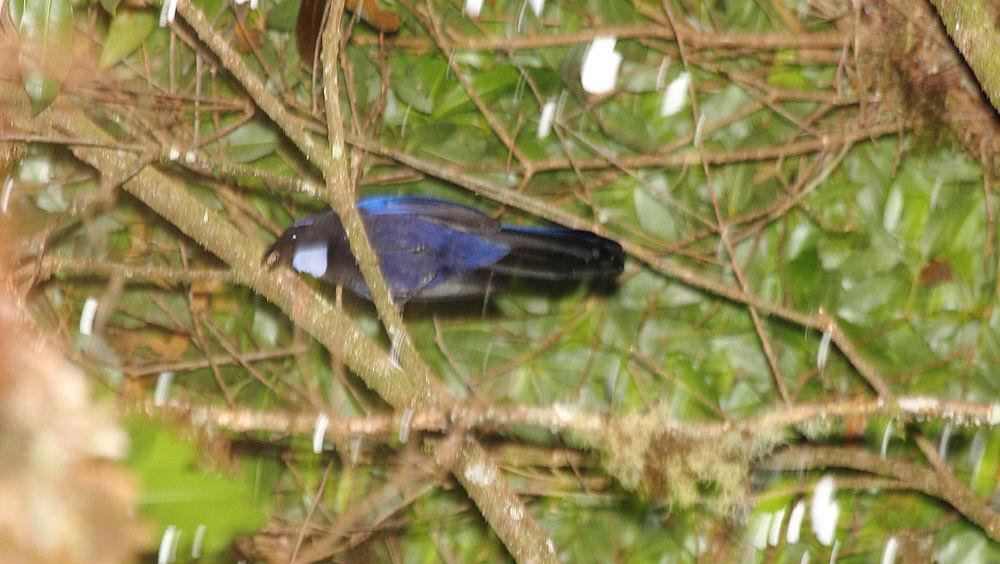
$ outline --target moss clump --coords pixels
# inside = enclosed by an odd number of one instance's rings
[[[782,439],[779,431],[723,430],[702,434],[671,423],[657,411],[644,414],[625,417],[609,428],[596,446],[601,453],[604,466],[623,486],[655,500],[686,507],[701,503],[722,514],[732,514],[742,501],[748,485],[751,464],[771,451]]]

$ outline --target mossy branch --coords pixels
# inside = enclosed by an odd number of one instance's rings
[[[141,157],[106,148],[112,145],[113,137],[63,97],[34,119],[30,119],[30,107],[24,93],[10,84],[0,84],[0,113],[4,122],[28,124],[39,131],[56,131],[86,142],[72,149],[76,156],[105,175],[115,178],[128,178],[123,188],[231,267],[235,281],[252,289],[282,309],[291,320],[340,358],[389,404],[398,409],[442,407],[452,404],[453,399],[428,370],[401,369],[385,351],[359,331],[349,318],[290,271],[270,272],[261,267],[263,244],[248,238],[222,216],[206,206],[165,173],[150,166],[141,168]],[[472,439],[463,441],[454,456],[446,461],[491,526],[514,556],[521,561],[551,562],[555,560],[554,546],[481,445]]]
[[[991,0],[932,0],[950,37],[975,75],[994,108],[1000,113],[1000,14],[995,11],[991,14],[987,7]]]
[[[420,357],[407,332],[399,310],[393,302],[389,288],[382,275],[376,254],[370,243],[358,208],[348,168],[348,154],[345,144],[340,104],[338,60],[341,35],[340,23],[342,18],[344,4],[342,0],[334,0],[329,7],[329,17],[322,36],[322,59],[324,94],[329,149],[328,154],[321,162],[326,184],[325,198],[339,216],[348,235],[348,242],[371,294],[378,313],[404,366],[416,367],[429,373],[429,369]]]
[[[181,184],[155,168],[147,167],[123,184],[123,188],[231,267],[236,282],[248,286],[282,309],[295,322],[341,359],[386,401],[394,406],[433,405],[426,399],[431,395],[443,392],[436,381],[396,367],[384,350],[360,332],[346,315],[290,272],[270,272],[261,267],[260,260],[265,248],[260,242],[249,239],[227,220],[186,191]],[[51,108],[32,120],[32,125],[42,130],[64,132],[77,138],[111,142],[114,138],[80,111],[61,98]],[[75,147],[74,154],[106,176],[121,177],[134,170],[141,157],[99,147]],[[8,83],[0,85],[0,97],[5,108],[15,114],[28,115],[29,107],[22,91]]]
[[[308,132],[301,122],[248,66],[237,51],[216,30],[199,8],[188,2],[180,2],[177,10],[191,26],[199,37],[219,59],[221,63],[244,88],[254,101],[300,150],[312,164],[320,170],[326,180],[326,188],[321,195],[342,219],[353,252],[372,295],[377,311],[398,352],[403,367],[410,371],[422,372],[424,378],[430,378],[430,371],[413,346],[407,335],[401,316],[392,301],[378,265],[377,257],[369,242],[355,204],[347,170],[347,155],[344,147],[337,91],[337,78],[336,60],[339,43],[339,25],[328,25],[324,37],[324,61],[332,60],[330,64],[324,63],[324,75],[328,121],[329,143]],[[343,1],[331,7],[331,21],[339,22],[343,9]]]

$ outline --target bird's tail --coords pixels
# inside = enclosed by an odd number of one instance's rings
[[[511,251],[499,261],[489,266],[489,270],[498,274],[554,281],[596,278],[614,278],[622,272],[624,264],[624,254],[621,246],[616,242],[589,232],[562,228],[507,227],[500,228],[496,236],[498,242],[510,247]]]

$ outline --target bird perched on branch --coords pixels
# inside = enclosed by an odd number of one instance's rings
[[[441,199],[401,196],[365,198],[357,203],[371,244],[379,258],[382,273],[395,301],[401,304],[411,301],[430,301],[483,296],[501,288],[506,278],[515,277],[552,281],[573,281],[589,279],[612,279],[622,272],[624,259],[622,248],[616,242],[589,232],[561,227],[526,227],[504,226],[473,208]],[[361,297],[370,300],[371,295],[350,249],[347,236],[339,217],[333,211],[302,219],[290,227],[266,251],[263,262],[271,268],[284,264],[298,271],[346,288]]]

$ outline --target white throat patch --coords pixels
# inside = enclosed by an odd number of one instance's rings
[[[328,252],[328,245],[324,243],[320,243],[312,246],[304,246],[296,249],[292,260],[292,266],[295,270],[318,278],[323,276],[327,270]]]

